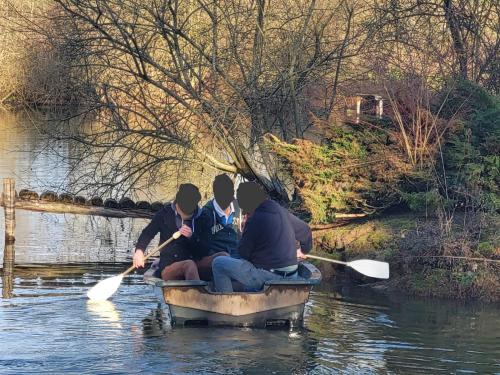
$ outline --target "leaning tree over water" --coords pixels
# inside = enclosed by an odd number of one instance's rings
[[[104,1],[56,0],[62,10],[54,19],[72,25],[80,53],[79,64],[85,67],[87,76],[96,88],[89,107],[96,109],[99,120],[84,128],[81,135],[72,133],[72,137],[88,147],[100,164],[114,164],[114,179],[136,181],[166,165],[200,165],[227,172],[240,174],[246,178],[259,181],[275,196],[287,200],[284,178],[264,136],[270,132],[285,140],[303,136],[311,124],[308,111],[313,107],[313,96],[309,90],[315,82],[331,81],[329,98],[335,95],[342,61],[357,55],[370,36],[369,21],[355,25],[353,21],[354,15],[365,10],[360,6],[355,7],[343,1],[334,2],[312,0],[291,2],[283,1],[270,3],[266,1],[206,0]],[[318,112],[332,105],[332,101],[317,106]]]

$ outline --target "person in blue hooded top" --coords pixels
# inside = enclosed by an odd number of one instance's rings
[[[201,279],[208,280],[212,279],[212,263],[215,258],[223,255],[237,257],[238,236],[234,224],[235,219],[234,194],[234,184],[230,177],[225,174],[221,174],[216,176],[213,182],[213,188],[214,198],[208,201],[203,208],[204,224],[202,229],[206,232],[201,235],[201,251],[205,251],[204,256],[197,263]]]

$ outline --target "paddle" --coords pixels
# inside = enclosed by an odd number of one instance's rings
[[[93,301],[105,301],[114,294],[120,285],[124,277],[135,269],[135,266],[132,266],[124,272],[116,276],[111,277],[103,280],[98,283],[87,292],[88,298]],[[167,240],[144,257],[144,261],[145,260],[158,253],[161,249],[174,240],[179,238],[181,235],[181,233],[177,231]]]
[[[309,258],[327,261],[333,263],[345,265],[351,268],[364,275],[371,277],[382,279],[389,279],[389,264],[385,262],[364,259],[360,260],[356,260],[349,262],[344,262],[323,257],[312,255],[307,254],[306,257]]]

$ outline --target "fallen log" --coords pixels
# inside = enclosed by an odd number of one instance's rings
[[[15,209],[19,209],[42,212],[63,213],[91,215],[108,217],[123,218],[145,218],[149,219],[153,217],[155,213],[139,210],[122,210],[113,208],[89,206],[85,206],[58,202],[38,201],[25,201],[17,200],[15,203]],[[3,198],[0,197],[0,206],[4,206]]]

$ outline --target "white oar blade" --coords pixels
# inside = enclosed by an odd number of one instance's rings
[[[122,274],[102,280],[89,290],[87,293],[88,298],[93,301],[105,301],[114,294],[122,282],[123,276]]]
[[[353,260],[355,261],[348,262],[347,265],[355,270],[360,273],[367,276],[382,279],[389,279],[389,264],[385,262],[376,261],[372,260]]]

